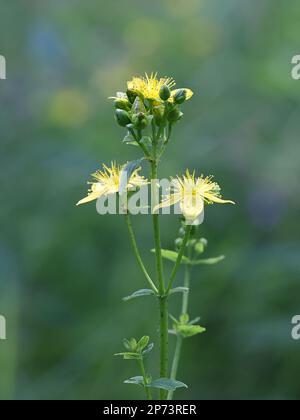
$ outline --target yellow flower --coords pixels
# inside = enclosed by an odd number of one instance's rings
[[[127,88],[137,94],[143,96],[143,98],[148,99],[155,101],[161,102],[159,95],[160,90],[162,86],[166,85],[171,91],[171,95],[168,101],[172,102],[175,95],[180,89],[171,90],[176,84],[173,78],[167,77],[157,79],[157,73],[151,73],[150,77],[146,72],[145,77],[135,77],[130,81],[127,82]],[[185,88],[186,100],[192,98],[193,92],[189,89]]]
[[[95,181],[94,182],[90,182],[91,186],[89,190],[88,195],[77,203],[76,205],[83,204],[99,198],[99,197],[117,193],[119,190],[120,178],[124,165],[121,166],[116,164],[115,162],[112,162],[111,167],[109,167],[103,164],[103,170],[99,170],[92,175]],[[131,175],[127,182],[126,191],[134,190],[138,187],[140,187],[147,184],[147,180],[143,177],[138,174],[141,168],[137,168]]]
[[[212,181],[212,177],[195,177],[195,173],[191,173],[187,170],[184,176],[171,179],[171,187],[170,194],[165,197],[161,203],[154,208],[154,212],[161,208],[169,207],[178,203],[180,204],[180,209],[187,222],[194,223],[199,223],[199,219],[203,213],[204,207],[204,203],[210,204],[215,203],[222,203],[220,204],[228,203],[235,204],[233,201],[221,199],[220,189],[219,185],[215,182]]]

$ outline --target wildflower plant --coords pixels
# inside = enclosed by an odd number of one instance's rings
[[[159,389],[159,399],[172,399],[175,389],[188,386],[177,379],[178,368],[183,340],[205,332],[205,328],[198,324],[199,318],[190,320],[188,306],[191,272],[192,267],[204,264],[215,264],[222,260],[223,256],[212,258],[200,258],[207,246],[207,241],[203,238],[198,238],[198,227],[204,221],[204,207],[213,203],[224,204],[234,202],[222,199],[220,187],[211,177],[197,176],[195,172],[186,171],[184,175],[171,178],[165,194],[161,194],[158,173],[159,165],[170,141],[173,128],[183,117],[181,106],[194,95],[189,88],[175,89],[175,81],[169,77],[159,78],[154,73],[141,77],[133,77],[127,84],[126,92],[118,92],[112,98],[115,109],[115,120],[125,131],[123,140],[125,144],[138,146],[142,156],[137,160],[120,165],[114,162],[109,167],[105,165],[92,175],[93,179],[87,196],[79,201],[78,205],[97,200],[97,204],[102,200],[117,196],[122,204],[118,211],[125,216],[134,255],[149,287],[141,289],[124,298],[125,301],[148,295],[157,298],[159,311],[160,373],[155,379],[146,371],[145,360],[155,345],[149,342],[149,336],[144,336],[138,340],[134,338],[123,340],[125,351],[116,354],[127,360],[136,360],[141,375],[127,379],[124,383],[135,384],[145,389],[146,399],[152,399],[154,389]],[[128,203],[132,197],[148,185],[151,189],[151,213],[154,243],[153,252],[155,256],[155,275],[150,275],[143,261],[137,242],[131,219],[131,209]],[[175,240],[174,250],[163,249],[161,244],[160,225],[160,212],[175,205],[181,216],[178,236]],[[175,316],[169,313],[168,305],[170,297],[176,293],[182,293],[182,303],[180,312]],[[169,334],[176,335],[176,344],[172,364],[169,359]],[[184,278],[182,286],[174,287],[174,281],[182,264],[185,270]],[[150,181],[140,174],[144,163],[148,163],[150,168]],[[167,278],[164,268],[164,260],[174,264],[170,274]]]

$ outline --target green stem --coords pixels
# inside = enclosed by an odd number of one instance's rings
[[[181,353],[183,338],[181,335],[177,335],[176,339],[176,343],[173,361],[172,363],[171,374],[171,379],[176,380]],[[188,308],[189,295],[190,279],[190,266],[186,265],[185,267],[184,286],[189,290],[185,293],[183,293],[181,315],[183,315],[187,314]],[[173,397],[173,391],[169,391],[167,399],[172,401]]]
[[[187,242],[188,242],[191,230],[192,225],[186,225],[185,234],[185,235],[183,239],[182,244],[177,257],[175,264],[170,277],[166,291],[166,294],[168,294],[170,290],[171,289],[176,275],[181,263],[182,259],[186,246]]]
[[[158,294],[158,290],[148,273],[144,265],[141,257],[139,252],[135,237],[129,213],[126,213],[126,220],[130,237],[132,245],[137,262],[150,286],[153,291],[157,294]]]
[[[161,150],[159,154],[158,158],[159,162],[166,149],[169,142],[172,131],[172,124],[169,124],[168,130],[168,134],[163,143]]]
[[[146,396],[147,400],[152,400],[152,396],[150,388],[146,386],[147,384],[147,377],[144,364],[143,359],[140,359],[139,362],[140,369],[143,377],[144,387],[145,388]]]
[[[168,298],[165,294],[165,288],[162,257],[161,250],[160,227],[158,214],[152,214],[154,238],[156,261],[156,268],[159,290],[160,330],[160,377],[168,377]],[[158,137],[155,133],[154,123],[152,124],[153,136],[152,140],[153,142],[153,160],[151,163],[151,172],[152,188],[154,188],[154,197],[156,197],[156,187],[157,189],[156,181],[158,178],[157,151],[157,143]],[[160,390],[160,400],[166,399],[167,394],[165,390]]]
[[[133,128],[128,128],[128,129],[138,144],[141,148],[144,153],[145,156],[150,160],[151,160],[151,155],[143,143],[140,142],[142,135],[140,131],[139,132],[137,137],[136,133],[135,133]]]

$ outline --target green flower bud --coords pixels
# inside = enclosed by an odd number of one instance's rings
[[[135,92],[129,89],[127,89],[126,93],[129,100],[129,102],[133,104],[137,95]]]
[[[180,323],[183,324],[187,324],[189,321],[189,315],[187,314],[182,314],[179,319]]]
[[[181,89],[179,90],[178,90],[174,96],[174,103],[178,104],[182,104],[186,99],[187,95],[185,89]]]
[[[184,237],[185,233],[185,229],[186,228],[182,227],[179,229],[179,235],[182,237]]]
[[[136,128],[140,129],[144,129],[146,128],[148,124],[148,120],[145,114],[141,112],[137,114],[135,114],[133,115],[132,120],[133,123]]]
[[[117,121],[120,126],[124,127],[131,122],[130,118],[128,114],[125,110],[120,109],[116,109],[115,114],[116,121]]]
[[[171,93],[169,87],[167,85],[163,85],[160,89],[159,94],[160,98],[164,101],[167,101],[170,97]]]
[[[129,111],[131,109],[131,105],[128,99],[123,98],[119,98],[114,101],[114,104],[117,109],[121,109],[127,111]]]
[[[178,121],[178,120],[182,118],[183,114],[179,109],[180,108],[176,107],[169,112],[167,118],[169,122],[174,123]]]
[[[199,242],[200,241],[205,247],[208,245],[208,242],[206,238],[200,238]]]
[[[175,247],[177,250],[180,249],[181,245],[182,245],[183,239],[181,238],[177,238],[175,241]]]
[[[195,251],[199,254],[203,253],[207,245],[207,240],[205,238],[201,238],[196,244],[194,250],[195,248]]]

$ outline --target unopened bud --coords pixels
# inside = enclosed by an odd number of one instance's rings
[[[132,119],[134,126],[139,129],[144,129],[148,125],[148,121],[146,116],[144,113],[140,112],[140,113],[134,115]]]
[[[171,93],[169,87],[167,85],[163,85],[160,89],[159,94],[160,98],[164,101],[167,101],[170,97]]]
[[[185,89],[181,89],[179,90],[178,90],[174,96],[174,103],[178,104],[182,104],[186,99],[187,95]]]
[[[177,250],[180,249],[181,245],[182,245],[183,239],[181,238],[177,238],[175,241],[175,247]]]
[[[131,107],[131,105],[128,99],[123,98],[119,98],[114,101],[114,104],[117,109],[121,109],[127,111],[129,111]]]
[[[125,110],[119,109],[118,108],[115,112],[115,116],[116,120],[120,126],[125,127],[128,123],[129,125],[131,121],[128,114]]]
[[[174,107],[168,114],[168,118],[167,116],[169,122],[174,123],[178,121],[178,120],[182,118],[183,114],[179,109],[178,107]]]

